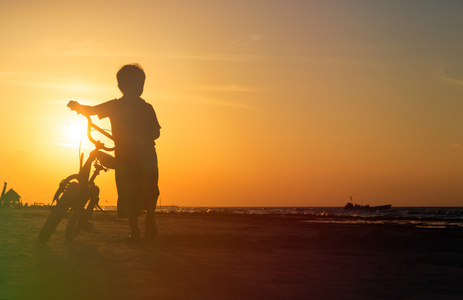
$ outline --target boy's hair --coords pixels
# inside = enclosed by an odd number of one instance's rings
[[[122,67],[117,73],[116,78],[117,76],[118,86],[119,88],[124,95],[129,94],[127,95],[140,96],[142,93],[145,80],[146,76],[142,68],[139,64],[127,64]]]

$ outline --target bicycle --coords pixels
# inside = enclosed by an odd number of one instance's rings
[[[69,220],[66,227],[65,234],[65,239],[71,241],[83,230],[91,232],[94,226],[89,221],[95,208],[96,207],[102,210],[98,203],[99,201],[99,187],[95,185],[95,180],[102,170],[106,172],[109,169],[114,169],[115,161],[114,157],[102,150],[110,152],[114,150],[114,147],[108,148],[100,141],[93,138],[91,134],[93,128],[108,138],[114,140],[112,136],[107,132],[93,123],[90,116],[84,115],[88,120],[87,133],[88,139],[95,145],[95,149],[90,153],[85,163],[83,165],[83,153],[80,154],[80,164],[79,173],[68,176],[60,182],[59,187],[53,198],[51,212],[39,234],[38,240],[43,243],[47,242],[65,216],[69,214]],[[92,175],[89,176],[93,165],[94,169]]]

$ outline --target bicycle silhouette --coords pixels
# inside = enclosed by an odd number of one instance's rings
[[[95,185],[95,180],[102,170],[106,172],[109,169],[114,169],[115,161],[114,157],[107,153],[102,151],[113,151],[114,147],[110,148],[106,147],[102,142],[93,138],[91,134],[93,128],[110,139],[114,140],[110,134],[93,123],[90,116],[84,115],[88,120],[87,133],[88,139],[95,145],[95,149],[91,153],[83,165],[83,152],[80,156],[80,166],[79,173],[71,175],[62,180],[53,198],[51,212],[39,234],[38,240],[43,243],[47,242],[65,216],[69,214],[69,220],[66,227],[65,234],[65,239],[69,241],[73,240],[82,230],[88,231],[92,231],[94,226],[89,221],[95,207],[100,208],[99,203],[99,187]],[[91,176],[90,175],[93,164],[93,172]]]

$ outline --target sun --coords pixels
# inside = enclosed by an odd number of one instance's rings
[[[79,118],[72,118],[65,120],[60,120],[59,133],[57,136],[58,144],[66,147],[77,148],[90,149],[96,146],[91,142],[87,136],[87,125],[88,127],[87,119],[81,117]],[[114,142],[100,133],[95,130],[91,130],[91,135],[94,140],[100,141],[105,144],[108,148],[114,147]],[[111,134],[111,131],[106,128],[110,128],[110,124],[109,120],[96,120],[96,125]],[[92,122],[95,122],[93,119]]]
[[[85,120],[73,119],[75,120],[70,120],[62,121],[60,128],[59,138],[58,139],[60,144],[67,147],[73,147],[71,148],[79,147],[80,145],[84,146],[86,144],[86,137],[87,125]]]
[[[86,127],[81,124],[67,124],[69,125],[65,125],[63,129],[65,133],[65,137],[68,142],[75,142],[80,143],[80,142],[86,135]]]

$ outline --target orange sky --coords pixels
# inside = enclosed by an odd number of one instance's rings
[[[189,206],[342,206],[352,197],[360,204],[406,206],[461,206],[463,202],[463,129],[461,117],[463,112],[462,3],[430,1],[195,1],[195,6],[189,1],[88,1],[0,1],[0,182],[6,181],[27,202],[49,203],[61,179],[78,171],[78,139],[68,136],[69,128],[84,128],[85,121],[66,107],[67,100],[74,99],[90,105],[118,97],[115,74],[122,64],[136,62],[143,66],[147,74],[144,98],[154,106],[162,127],[161,136],[157,142],[162,203]],[[107,172],[96,179],[102,190],[101,205],[115,205],[116,195],[113,172]]]

